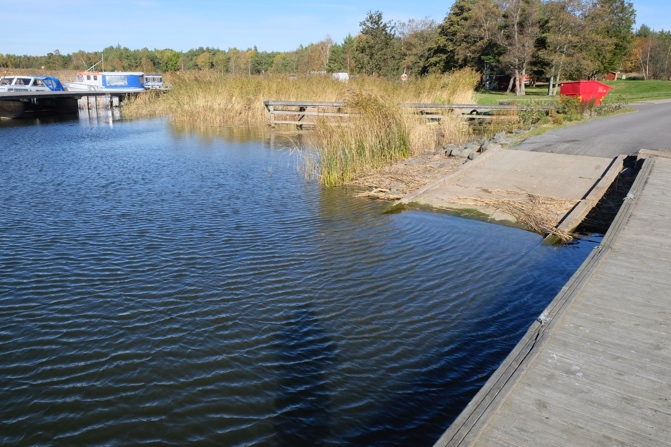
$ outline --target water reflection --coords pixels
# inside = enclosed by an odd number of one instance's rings
[[[327,334],[316,313],[309,304],[294,311],[277,334],[279,372],[278,393],[275,402],[277,416],[274,419],[278,442],[281,447],[312,446],[320,446],[327,438],[330,430],[331,408],[331,393],[327,385],[328,381],[327,376],[334,368],[337,350],[335,343]]]
[[[115,121],[121,120],[121,113],[118,107],[105,107],[107,108],[89,109],[80,109],[78,115],[80,123],[85,126],[107,126],[112,127]]]
[[[58,115],[47,115],[13,119],[8,119],[0,118],[0,128],[9,128],[30,126],[50,124],[70,122],[78,120],[78,114],[60,114]]]
[[[269,137],[270,129],[266,127],[256,127],[252,128],[242,127],[208,127],[171,123],[170,128],[171,134],[177,138],[185,136],[190,137],[195,136],[204,141],[210,141],[218,139],[229,142],[238,143],[245,143],[262,141],[266,141]]]
[[[0,166],[0,264],[0,322],[0,377],[11,377],[16,386],[0,387],[1,445],[35,445],[57,439],[62,445],[157,444],[312,446],[431,445],[505,353],[587,255],[540,245],[538,236],[518,230],[431,213],[383,214],[386,204],[355,198],[344,188],[323,189],[296,171],[299,156],[293,150],[271,150],[267,141],[234,144],[225,139],[236,131],[205,138],[175,131],[166,120],[114,121],[111,128],[105,118],[83,126],[79,118],[60,124],[2,130]]]

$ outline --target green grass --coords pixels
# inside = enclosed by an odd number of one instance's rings
[[[660,99],[666,99],[671,98],[671,82],[667,81],[651,80],[647,81],[639,80],[619,80],[615,81],[606,81],[605,84],[611,86],[612,89],[606,98],[605,103],[622,102],[629,102],[645,100]]]
[[[628,103],[636,101],[658,99],[666,99],[671,98],[671,81],[646,80],[628,80],[604,81],[603,83],[612,87],[604,102],[605,104],[622,103]],[[558,96],[551,97],[547,95],[547,86],[542,84],[535,87],[527,87],[525,96],[517,96],[514,94],[507,94],[503,92],[482,91],[476,93],[476,100],[477,104],[497,104],[501,102],[507,102],[515,104],[533,104],[545,102],[552,102],[558,100]]]
[[[484,91],[476,92],[476,103],[484,105],[494,104],[498,104],[501,102],[506,102],[523,105],[526,104],[534,104],[555,101],[558,97],[551,97],[547,95],[547,86],[538,86],[534,87],[526,87],[526,95],[522,96],[518,96],[513,93],[507,94],[504,90],[503,92],[495,91]]]

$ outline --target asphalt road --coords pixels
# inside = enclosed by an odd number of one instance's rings
[[[575,125],[550,131],[542,135],[531,137],[512,148],[521,150],[552,153],[606,157],[614,157],[621,154],[629,155],[635,154],[641,149],[661,149],[671,150],[671,100],[660,101],[629,105],[637,112],[595,119]]]

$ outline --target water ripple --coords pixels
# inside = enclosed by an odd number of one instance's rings
[[[3,128],[0,169],[4,184],[0,192],[0,327],[0,443],[4,445],[285,445],[431,445],[487,378],[596,242],[580,243],[560,249],[541,246],[539,237],[517,230],[442,215],[411,212],[384,215],[385,204],[358,200],[343,190],[321,190],[294,170],[296,151],[222,141],[198,142],[187,136],[173,139],[162,121],[115,124],[114,128],[95,128],[59,123],[48,126]]]

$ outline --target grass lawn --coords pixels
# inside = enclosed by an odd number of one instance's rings
[[[603,83],[612,87],[605,101],[606,103],[623,102],[630,102],[642,100],[659,99],[671,98],[671,82],[667,81],[651,80],[647,81],[639,80],[619,80],[615,81],[607,81]]]
[[[619,80],[615,81],[605,81],[603,83],[612,87],[612,89],[605,99],[604,103],[608,104],[619,103],[629,103],[642,100],[661,99],[671,98],[671,81],[662,81],[652,80],[648,81],[638,80]],[[501,102],[507,102],[521,104],[534,104],[557,101],[559,96],[551,97],[547,95],[547,87],[544,85],[538,85],[535,87],[527,87],[525,96],[517,96],[514,94],[507,94],[504,92],[482,91],[476,93],[476,100],[478,104],[497,104]]]
[[[498,104],[501,102],[506,102],[518,104],[533,104],[556,101],[558,97],[551,97],[547,95],[547,86],[537,86],[535,87],[526,87],[526,96],[518,96],[513,93],[508,94],[504,91],[484,91],[476,92],[476,100],[477,104]]]

